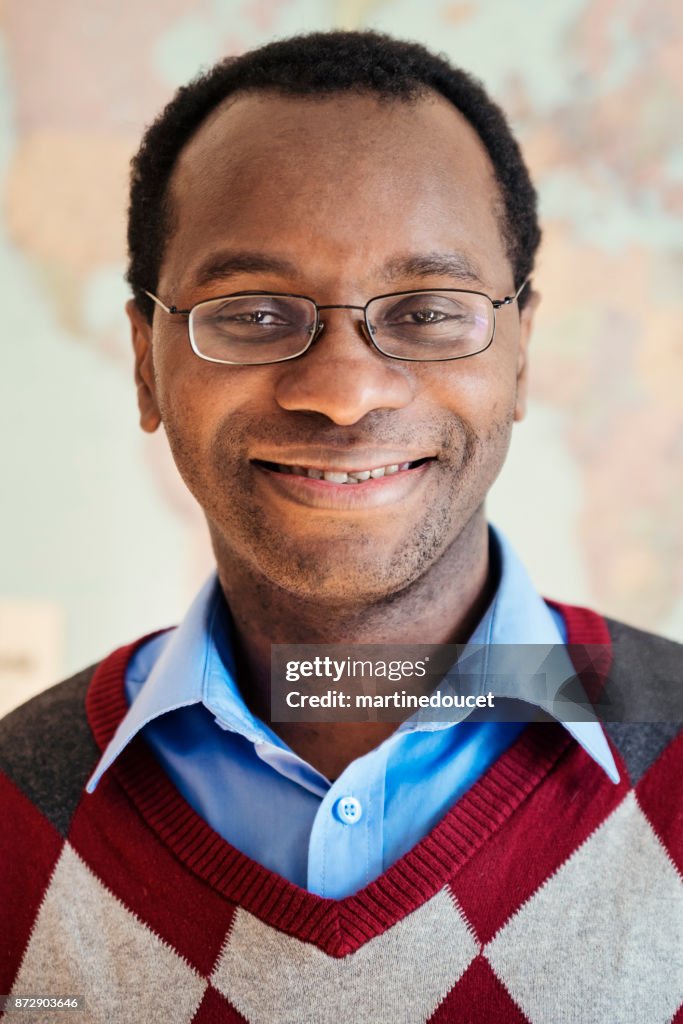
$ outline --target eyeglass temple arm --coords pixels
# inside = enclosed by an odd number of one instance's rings
[[[144,294],[148,296],[152,301],[167,313],[172,315],[176,314],[183,315],[189,315],[190,310],[180,310],[174,305],[169,307],[159,299],[156,295],[145,289],[143,289]]]
[[[493,301],[494,308],[497,309],[501,307],[512,303],[517,300],[521,293],[530,281],[530,277],[527,277],[520,286],[514,295],[507,296],[502,300]]]

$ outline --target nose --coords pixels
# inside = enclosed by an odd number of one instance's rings
[[[356,314],[342,308],[332,313],[329,309],[324,311],[324,327],[312,346],[302,357],[283,364],[275,388],[275,398],[281,408],[290,411],[319,412],[337,425],[353,425],[371,411],[403,408],[411,402],[414,395],[414,381],[408,364],[388,358],[377,351],[366,337]]]

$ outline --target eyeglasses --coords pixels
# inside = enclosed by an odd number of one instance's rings
[[[207,361],[232,365],[260,365],[282,362],[302,356],[320,335],[326,324],[320,318],[320,311],[331,309],[357,310],[363,314],[361,325],[366,337],[381,354],[393,359],[415,362],[447,361],[469,357],[487,349],[493,341],[496,323],[496,310],[517,300],[527,284],[528,278],[514,294],[497,301],[477,291],[455,289],[423,290],[387,294],[372,298],[364,306],[346,305],[319,305],[307,296],[251,291],[200,301],[190,309],[179,309],[174,305],[168,306],[146,289],[144,293],[168,314],[188,318],[190,343],[196,355]]]

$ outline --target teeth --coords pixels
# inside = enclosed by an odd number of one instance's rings
[[[369,470],[363,470],[347,472],[333,471],[328,471],[296,465],[278,464],[278,470],[282,473],[307,477],[311,479],[322,480],[337,484],[354,484],[364,482],[370,479],[378,479],[388,475],[392,475],[400,471],[407,471],[411,465],[410,461],[399,464],[394,464]]]

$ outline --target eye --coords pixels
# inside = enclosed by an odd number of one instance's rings
[[[209,300],[195,307],[192,327],[195,341],[199,347],[237,342],[268,344],[292,337],[305,339],[310,336],[315,317],[309,300],[288,296],[265,294],[245,294]]]
[[[260,326],[284,326],[290,322],[285,311],[276,308],[268,303],[256,302],[252,299],[239,299],[226,302],[206,312],[215,323],[238,324]]]
[[[263,325],[281,325],[287,322],[283,318],[274,312],[262,309],[256,309],[248,312],[234,313],[227,312],[219,314],[219,317],[225,316],[226,318],[235,322]]]
[[[447,314],[442,311],[432,308],[425,308],[412,311],[405,315],[406,318],[414,323],[425,324],[436,323],[446,318]]]
[[[454,297],[442,294],[412,294],[394,302],[382,311],[384,323],[392,327],[425,327],[449,324],[454,325],[469,321],[472,315],[472,310],[465,302],[459,301]]]

